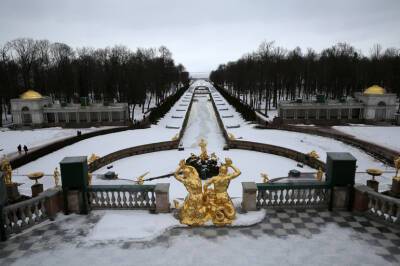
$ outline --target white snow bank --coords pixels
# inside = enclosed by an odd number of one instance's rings
[[[353,136],[356,138],[373,143],[395,150],[400,152],[400,127],[396,126],[390,126],[386,127],[380,126],[368,126],[362,125],[360,126],[334,126],[333,128],[340,131]]]
[[[22,146],[26,145],[29,149],[60,140],[68,137],[77,136],[77,130],[81,130],[82,134],[105,129],[112,128],[114,127],[93,127],[89,128],[69,129],[58,127],[53,127],[49,128],[26,130],[17,130],[1,129],[0,134],[0,156],[3,157],[3,155],[17,152],[17,147],[20,143]]]

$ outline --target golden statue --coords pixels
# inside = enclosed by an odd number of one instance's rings
[[[316,178],[318,181],[322,181],[322,180],[324,173],[321,167],[317,170],[319,171],[316,173]]]
[[[58,170],[58,168],[56,167],[53,173],[53,176],[56,188],[57,187],[59,187],[60,173]]]
[[[395,180],[400,181],[399,171],[400,169],[400,156],[398,157],[394,160],[395,170],[396,168],[396,173],[394,179],[397,179]]]
[[[90,164],[94,162],[96,160],[100,158],[100,157],[93,153],[92,154],[88,159],[88,164]]]
[[[145,180],[144,181],[144,177],[150,172],[147,172],[143,174],[137,178],[136,183],[140,185],[143,185]]]
[[[207,148],[207,142],[203,139],[202,138],[199,144],[199,145],[201,149],[200,159],[203,161],[207,160],[208,159]]]
[[[88,173],[88,185],[91,185],[92,184],[92,180],[93,174],[92,173]]]
[[[12,169],[11,165],[6,156],[4,156],[3,159],[1,167],[1,169],[3,173],[4,182],[7,186],[8,185],[12,184]]]
[[[235,178],[241,174],[241,171],[232,164],[232,160],[226,157],[225,164],[220,165],[219,174],[206,181],[204,185],[204,191],[207,207],[208,214],[211,216],[212,222],[216,225],[227,225],[231,224],[235,217],[236,213],[234,206],[227,192],[229,185],[231,180]],[[233,173],[228,173],[228,168],[232,168]],[[213,189],[207,188],[211,185],[213,185]]]
[[[314,150],[311,151],[311,152],[307,154],[308,156],[315,159],[319,159],[320,157],[316,151]]]
[[[185,164],[185,160],[181,160],[178,167],[174,173],[175,178],[183,184],[189,193],[185,199],[183,205],[179,210],[180,223],[192,226],[202,225],[209,219],[206,206],[204,204],[202,189],[202,185],[201,180],[195,168],[191,166]]]
[[[233,133],[228,133],[228,135],[229,139],[234,140],[235,140],[235,137]]]
[[[268,174],[262,173],[260,174],[263,179],[263,183],[268,183],[269,181],[269,176],[267,175]]]

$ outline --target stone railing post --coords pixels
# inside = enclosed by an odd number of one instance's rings
[[[353,211],[360,212],[364,212],[368,210],[368,191],[373,191],[372,189],[364,185],[358,185],[356,186],[355,187],[354,194]]]
[[[257,186],[255,182],[242,182],[243,193],[242,198],[242,210],[245,212],[252,211],[256,211],[257,209],[256,203],[257,190]]]
[[[156,213],[166,213],[170,212],[169,193],[169,188],[170,184],[168,183],[157,183],[154,190],[155,191],[156,203]]]
[[[0,239],[1,241],[5,241],[7,240],[7,236],[5,228],[5,221],[4,217],[3,208],[8,200],[6,188],[3,177],[3,174],[0,170]]]
[[[61,187],[57,187],[46,190],[43,194],[41,194],[46,196],[45,204],[47,215],[52,222],[55,218],[58,212],[59,212],[63,209],[61,197],[61,191],[62,193]]]

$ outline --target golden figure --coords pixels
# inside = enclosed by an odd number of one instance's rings
[[[185,164],[185,160],[180,160],[179,166],[176,170],[174,174],[175,178],[183,184],[189,193],[185,199],[183,205],[179,210],[180,223],[188,225],[193,226],[201,225],[205,223],[209,218],[207,215],[207,210],[204,204],[203,197],[201,180],[195,168],[191,166]]]
[[[208,214],[211,216],[212,222],[216,225],[227,225],[231,224],[234,219],[236,214],[234,206],[227,192],[229,185],[231,180],[235,178],[241,174],[241,171],[232,164],[232,160],[226,157],[225,164],[220,165],[219,174],[206,181],[204,185],[204,192],[206,200]],[[228,168],[232,168],[233,173],[228,173]],[[207,188],[211,185],[213,185],[213,189]]]
[[[317,173],[316,174],[316,178],[318,181],[322,181],[322,180],[324,173],[321,167],[320,167]]]
[[[200,159],[203,161],[207,160],[208,159],[207,148],[207,142],[203,139],[202,138],[199,144],[199,145],[201,149]]]
[[[96,160],[100,158],[100,157],[93,153],[92,154],[88,159],[88,164],[90,164]]]
[[[267,175],[268,174],[262,173],[260,174],[263,179],[263,183],[268,183],[269,181],[269,176]]]
[[[218,161],[218,158],[214,152],[212,154],[211,152],[210,159],[214,161]]]
[[[175,209],[179,209],[179,201],[175,199],[173,201]]]
[[[316,151],[314,150],[311,151],[311,152],[307,154],[308,156],[315,159],[319,159],[320,157]]]
[[[394,164],[396,169],[396,173],[394,179],[397,179],[395,180],[400,181],[399,171],[400,169],[400,156],[394,160]]]
[[[140,185],[143,185],[145,180],[144,181],[144,177],[150,172],[147,172],[137,178],[136,183]]]
[[[11,165],[6,156],[4,156],[3,159],[1,167],[2,173],[3,171],[3,176],[5,184],[8,185],[12,184],[12,169]]]
[[[58,167],[56,167],[53,173],[53,176],[56,188],[57,187],[59,187],[60,173],[58,170]]]
[[[235,137],[233,133],[228,133],[228,135],[229,139],[234,140],[235,140]]]

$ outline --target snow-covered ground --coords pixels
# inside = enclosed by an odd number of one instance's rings
[[[239,230],[229,230],[229,234],[219,237],[210,238],[194,234],[193,230],[200,229],[183,230],[163,241],[146,243],[135,245],[131,242],[125,247],[118,242],[113,241],[93,243],[93,237],[102,232],[93,232],[88,236],[81,237],[78,243],[60,241],[49,249],[36,250],[29,255],[17,258],[15,265],[23,266],[28,265],[122,265],[172,265],[176,266],[225,265],[235,266],[252,265],[273,265],[278,263],[284,265],[396,265],[395,262],[391,263],[384,259],[384,254],[388,252],[378,244],[371,243],[372,241],[365,240],[363,235],[349,228],[342,227],[334,223],[321,227],[321,232],[310,236],[299,234],[280,237],[273,235],[259,233],[257,237],[243,233]],[[122,225],[118,220],[115,226],[123,226],[131,231],[142,220],[135,218],[141,215],[133,215],[129,219],[125,218],[126,224]],[[152,224],[157,223],[158,216],[152,219]],[[64,227],[70,228],[68,223],[62,223]],[[112,225],[105,229],[113,230]],[[113,216],[112,221],[120,217]],[[106,237],[107,232],[103,232]]]
[[[91,231],[87,238],[88,241],[94,241],[98,242],[123,240],[136,241],[147,241],[152,240],[159,236],[171,228],[180,227],[188,227],[188,226],[180,224],[179,220],[174,217],[171,213],[152,215],[147,211],[138,211],[115,210],[111,211],[102,211],[102,218]],[[265,216],[265,210],[247,212],[246,214],[237,213],[236,217],[231,226],[248,226],[253,225],[263,220]],[[205,226],[213,226],[210,220]],[[234,202],[236,207],[240,205],[239,201]],[[134,221],[135,226],[131,226]]]
[[[77,129],[69,129],[58,127],[53,127],[49,128],[26,130],[12,130],[5,128],[0,128],[0,156],[3,157],[3,155],[17,152],[17,147],[20,143],[22,146],[26,145],[29,149],[44,145],[62,139],[73,136],[76,136],[77,130],[81,130],[82,134],[105,129],[113,127],[96,127]]]
[[[398,151],[400,153],[400,126],[394,126],[386,127],[378,126],[356,125],[351,126],[334,126],[333,128],[340,131],[353,136],[356,138],[363,140],[380,145],[387,148]]]

